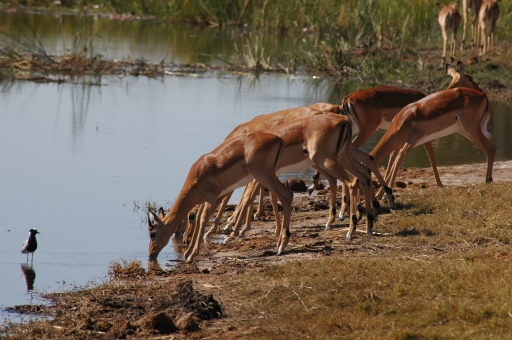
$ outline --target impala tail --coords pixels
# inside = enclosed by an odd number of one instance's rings
[[[357,114],[353,105],[350,103],[344,101],[344,102],[341,103],[340,108],[341,112],[339,113],[348,117],[350,121],[356,128],[360,126]]]
[[[337,145],[337,157],[340,158],[341,156],[347,149],[350,146],[352,133],[351,123],[350,120],[348,124],[344,124],[340,126],[341,129],[338,142]]]
[[[487,100],[487,104],[485,110],[483,114],[481,125],[481,130],[484,135],[489,139],[490,139],[491,135],[489,131],[487,129],[487,125],[490,119],[491,113],[489,100]]]

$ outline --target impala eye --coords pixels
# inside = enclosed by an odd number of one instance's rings
[[[473,79],[470,75],[468,78],[469,82],[473,82]]]
[[[156,236],[156,232],[152,232],[150,235],[150,237],[153,241],[154,240]]]

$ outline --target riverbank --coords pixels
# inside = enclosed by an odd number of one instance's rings
[[[262,74],[281,74],[294,78],[318,80],[323,79],[332,86],[354,89],[382,85],[391,85],[418,89],[427,94],[446,88],[450,80],[444,73],[444,65],[441,61],[442,44],[437,27],[430,27],[428,33],[431,37],[417,42],[421,35],[415,33],[413,41],[395,37],[380,44],[374,41],[360,41],[343,38],[338,31],[320,33],[309,29],[295,38],[293,50],[274,50],[265,44],[262,34],[248,29],[232,32],[228,30],[208,29],[237,47],[226,53],[214,52],[206,47],[194,51],[201,63],[176,63],[172,56],[166,57],[164,50],[161,60],[119,59],[105,57],[109,51],[94,44],[97,39],[104,39],[106,46],[110,46],[108,34],[101,36],[101,30],[95,30],[95,17],[87,15],[76,15],[76,26],[65,34],[82,38],[69,41],[62,37],[68,47],[62,53],[42,44],[35,32],[28,34],[18,27],[25,27],[28,32],[32,24],[30,18],[21,10],[7,16],[11,22],[19,22],[13,26],[6,25],[0,36],[0,83],[9,85],[15,82],[26,81],[42,83],[54,82],[98,86],[106,86],[105,77],[146,77],[163,80],[167,77],[231,77],[247,76],[255,79]],[[465,64],[467,70],[491,98],[512,99],[512,61],[508,57],[512,44],[498,35],[495,49],[484,56],[479,57],[479,48],[466,47],[463,51],[457,50],[457,56],[453,63],[459,60]],[[166,35],[172,32],[172,26],[158,21],[151,21],[167,27]],[[132,25],[134,32],[144,26]],[[118,21],[104,18],[98,21]],[[55,16],[65,16],[58,11]],[[278,42],[281,35],[275,34]],[[60,25],[57,19],[55,25]]]
[[[223,244],[204,245],[199,260],[191,264],[165,261],[165,248],[160,257],[160,263],[147,269],[140,263],[122,260],[111,264],[108,281],[94,288],[45,295],[52,302],[47,306],[18,307],[19,311],[43,313],[52,316],[44,321],[2,326],[0,334],[8,339],[53,338],[107,339],[118,338],[200,339],[205,338],[240,339],[286,339],[293,337],[325,338],[330,337],[411,339],[416,338],[501,338],[512,332],[512,294],[509,285],[512,275],[510,242],[512,234],[509,217],[512,212],[512,162],[495,162],[494,184],[483,184],[485,164],[477,164],[439,168],[445,188],[437,188],[430,169],[410,168],[400,170],[396,210],[390,210],[384,201],[373,237],[359,232],[351,242],[344,239],[347,222],[337,222],[332,230],[323,230],[328,213],[326,196],[321,192],[310,197],[302,196],[294,199],[290,243],[284,256],[275,256],[274,218],[269,211],[253,227],[246,238]],[[365,230],[364,217],[358,230]]]

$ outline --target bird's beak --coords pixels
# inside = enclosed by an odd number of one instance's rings
[[[36,231],[36,234],[40,234],[40,232]]]

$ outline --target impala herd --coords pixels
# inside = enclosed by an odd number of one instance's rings
[[[457,132],[466,137],[485,152],[487,160],[486,182],[491,182],[493,165],[496,149],[490,140],[486,127],[490,117],[489,102],[485,93],[464,70],[463,64],[458,62],[456,68],[446,64],[446,73],[453,78],[447,89],[426,96],[418,91],[388,86],[381,86],[357,91],[345,97],[340,105],[322,103],[261,115],[236,127],[217,148],[199,158],[193,165],[175,202],[166,215],[161,207],[158,212],[148,211],[149,259],[154,260],[181,226],[186,225],[184,240],[188,246],[183,257],[190,262],[199,253],[202,241],[217,231],[225,206],[235,189],[246,186],[232,219],[233,231],[230,237],[243,237],[250,227],[253,201],[257,194],[263,199],[263,188],[268,188],[276,218],[277,254],[283,254],[290,238],[291,206],[293,195],[279,180],[278,176],[287,172],[304,170],[313,167],[330,182],[330,207],[325,229],[331,228],[335,220],[337,180],[343,183],[342,209],[339,218],[343,219],[348,211],[350,225],[346,238],[351,239],[361,216],[358,209],[359,191],[363,191],[366,210],[367,233],[372,234],[373,223],[380,207],[379,201],[385,192],[391,209],[394,207],[393,185],[401,162],[413,147],[423,144],[430,159],[437,184],[442,187],[430,141]],[[386,129],[384,135],[369,155],[359,149],[377,129]],[[386,174],[382,177],[376,165],[390,155]],[[372,172],[380,184],[380,190],[375,194],[371,176]],[[213,226],[206,232],[207,225],[216,209],[218,210]],[[277,207],[277,199],[282,205],[282,220]],[[240,231],[243,222],[246,226]],[[315,184],[308,191],[315,189]]]
[[[466,38],[466,31],[468,19],[468,14],[472,15],[472,26],[471,46],[480,46],[480,57],[493,48],[496,23],[500,13],[498,2],[501,0],[462,0],[463,14],[463,32],[461,50],[464,49]],[[443,40],[443,49],[442,62],[444,65],[446,58],[447,36],[447,32],[451,32],[450,51],[450,57],[452,61],[455,60],[456,37],[461,18],[456,4],[445,5],[437,3],[440,8],[438,19],[439,24],[441,28]],[[479,31],[481,40],[479,45]]]

